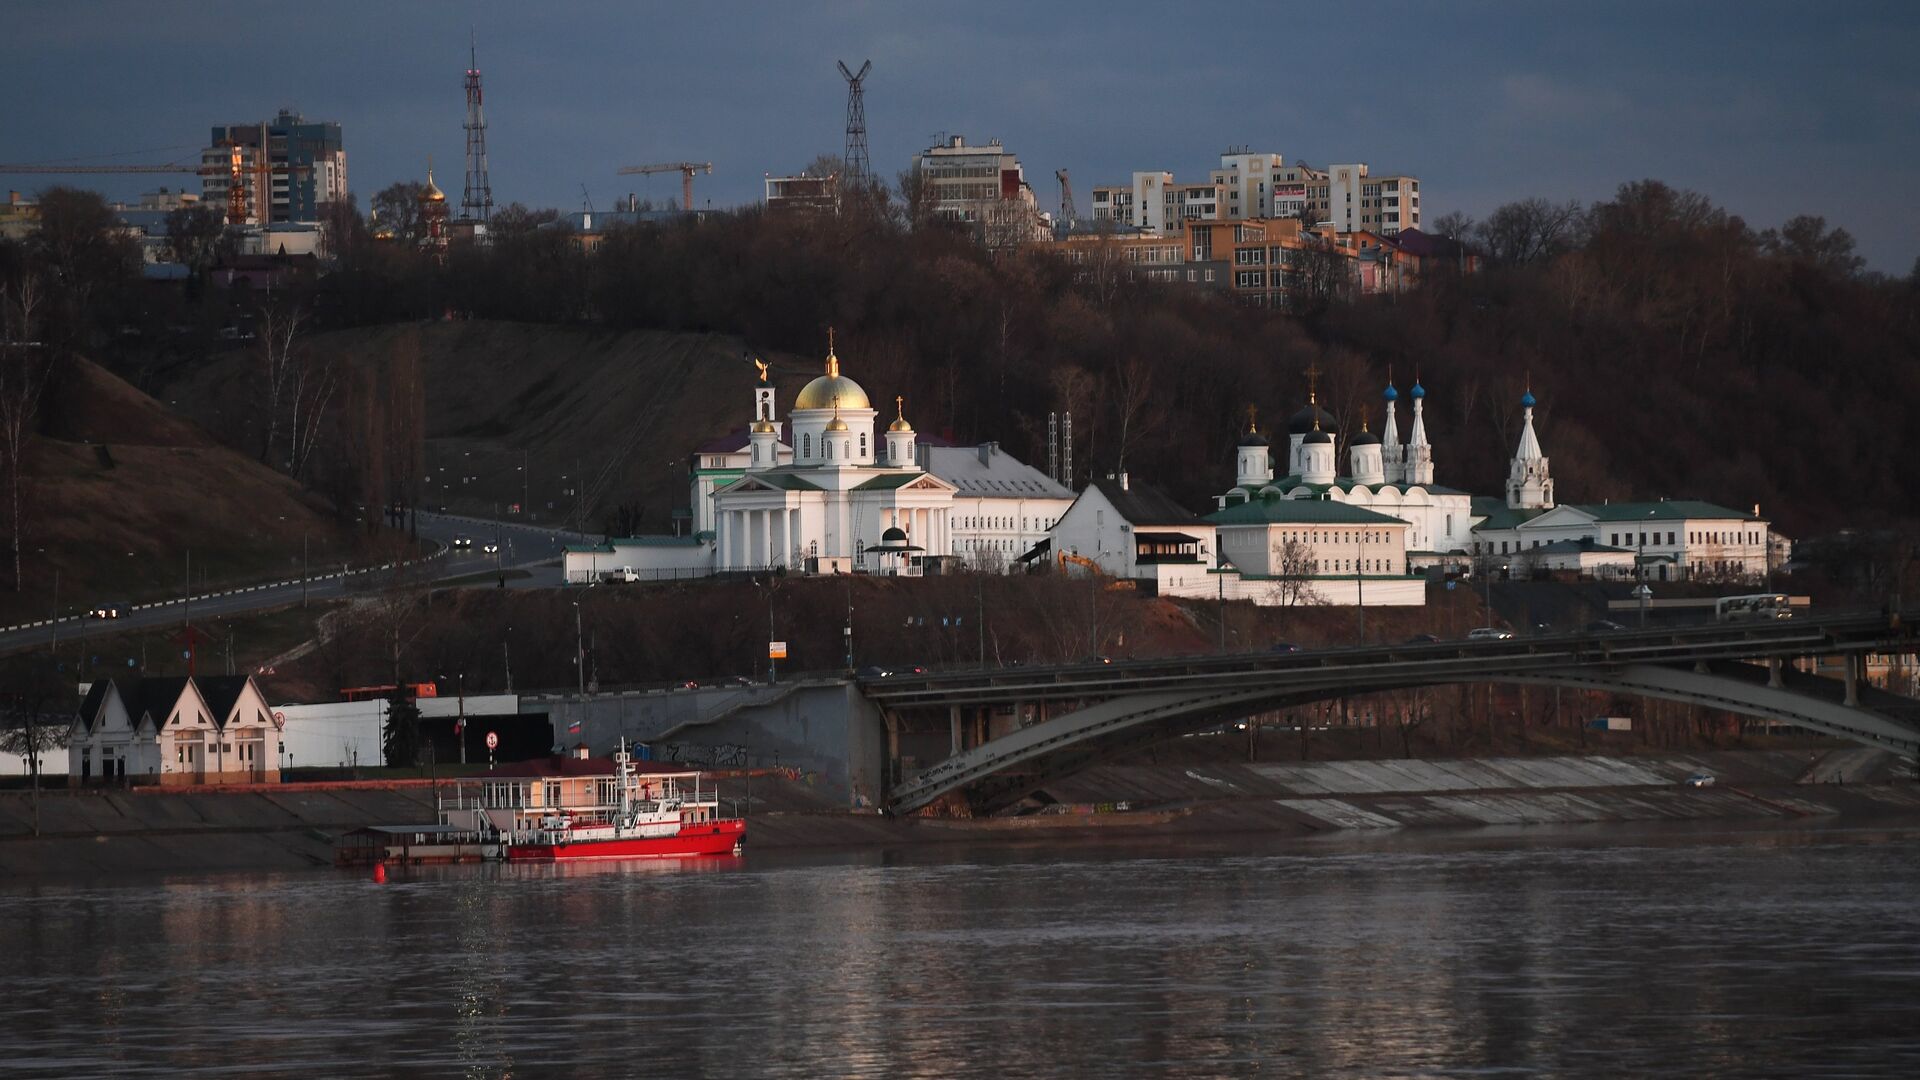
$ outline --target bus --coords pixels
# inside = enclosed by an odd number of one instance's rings
[[[1755,594],[1719,598],[1715,605],[1716,621],[1722,623],[1755,620],[1769,620],[1790,619],[1792,615],[1788,596],[1781,594]]]

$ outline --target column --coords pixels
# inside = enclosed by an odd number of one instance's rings
[[[789,548],[794,551],[798,560],[804,560],[806,553],[806,548],[801,511],[797,506],[788,511],[789,529],[788,527]]]
[[[731,512],[715,509],[713,526],[717,533],[718,555],[718,569],[724,571],[732,568],[733,531],[731,527]]]
[[[784,507],[770,511],[770,550],[773,557],[772,561],[784,566],[788,562],[787,521],[787,512]]]
[[[963,733],[960,706],[954,705],[949,707],[949,718],[951,738],[951,754],[956,755],[961,754],[963,747]]]

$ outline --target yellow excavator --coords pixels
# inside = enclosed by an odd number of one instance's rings
[[[1071,552],[1061,551],[1057,556],[1059,568],[1064,573],[1070,564],[1078,565],[1086,570],[1089,576],[1097,578],[1109,576],[1094,560]],[[1128,591],[1135,589],[1135,582],[1125,579],[1114,579],[1104,587],[1109,591]]]

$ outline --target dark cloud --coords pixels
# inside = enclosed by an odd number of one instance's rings
[[[461,81],[470,26],[479,39],[496,199],[576,207],[584,185],[600,206],[630,189],[661,199],[678,194],[676,177],[616,178],[617,166],[651,161],[712,160],[716,172],[697,183],[698,198],[723,206],[759,198],[762,174],[792,170],[841,146],[844,94],[833,60],[874,60],[867,110],[875,168],[890,176],[940,132],[1001,139],[1022,158],[1044,203],[1057,199],[1052,170],[1069,167],[1081,191],[1146,168],[1200,177],[1226,145],[1247,144],[1318,164],[1357,160],[1422,176],[1426,211],[1483,213],[1511,197],[1602,198],[1623,180],[1652,176],[1701,190],[1761,227],[1807,211],[1849,228],[1877,268],[1904,273],[1920,250],[1920,83],[1909,55],[1920,36],[1920,6],[1909,4],[1373,4],[1367,5],[970,3],[673,4],[177,3],[15,3],[0,39],[0,98],[10,103],[0,159],[30,161],[175,148],[191,151],[215,123],[263,118],[285,104],[345,125],[352,185],[362,196],[434,164],[444,186],[457,192],[463,142]]]

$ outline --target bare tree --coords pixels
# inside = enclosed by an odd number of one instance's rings
[[[71,703],[61,701],[67,687],[52,656],[22,655],[9,658],[0,670],[0,751],[20,755],[26,759],[32,779],[31,829],[34,835],[39,835],[39,797],[43,754],[66,746],[73,717],[67,710]]]
[[[262,387],[266,425],[261,461],[272,466],[283,461],[288,472],[292,472],[293,461],[291,451],[282,459],[276,453],[282,422],[282,413],[293,397],[297,420],[297,395],[289,392],[296,380],[295,344],[305,313],[299,304],[281,299],[270,299],[258,309],[259,333],[264,371]]]
[[[1160,413],[1152,408],[1154,401],[1154,385],[1151,366],[1136,356],[1127,358],[1115,367],[1112,383],[1112,399],[1118,430],[1117,468],[1124,471],[1128,452],[1139,439],[1153,431],[1160,418]]]
[[[1310,545],[1294,537],[1272,541],[1270,552],[1270,565],[1279,569],[1270,587],[1270,596],[1282,607],[1318,605],[1326,603],[1325,597],[1314,587],[1312,580],[1316,570]]]
[[[1505,204],[1496,209],[1486,220],[1474,226],[1474,236],[1494,261],[1511,264],[1523,264],[1547,260],[1579,245],[1587,214],[1578,200],[1556,203],[1536,197]]]
[[[32,340],[41,296],[38,280],[33,274],[22,274],[11,283],[4,298],[0,298],[0,330],[5,334],[0,340],[0,462],[6,470],[10,541],[13,569],[12,589],[17,592],[23,588],[22,557],[24,522],[22,507],[23,457],[36,430],[39,403],[46,384],[50,361],[44,346]]]

